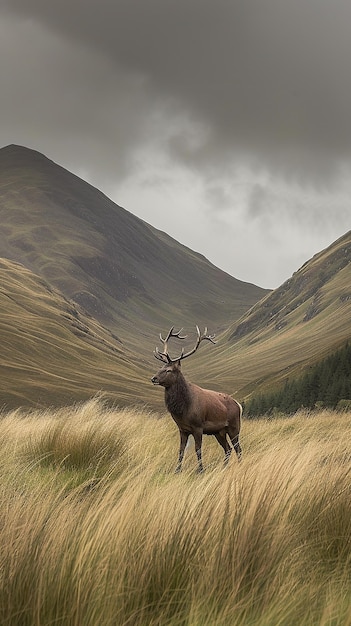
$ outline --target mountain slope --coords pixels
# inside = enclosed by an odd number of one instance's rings
[[[2,320],[0,324],[0,337],[2,342],[1,401],[9,406],[27,403],[60,404],[88,397],[101,389],[119,404],[129,404],[137,400],[161,407],[164,395],[148,381],[158,366],[152,355],[159,331],[165,332],[171,325],[184,326],[189,335],[185,348],[191,347],[195,339],[194,324],[206,325],[217,334],[217,345],[206,344],[190,359],[184,362],[184,373],[199,384],[234,394],[242,401],[254,392],[273,388],[334,350],[351,336],[351,231],[307,262],[279,288],[271,292],[237,280],[215,267],[205,259],[116,205],[94,188],[38,153],[20,147],[11,146],[0,150],[0,215],[2,222],[0,237],[0,254],[9,258],[0,262]]]
[[[210,365],[204,379],[205,384],[208,380],[220,381],[222,385],[243,398],[248,397],[252,392],[272,388],[288,377],[300,373],[302,369],[317,361],[351,337],[351,230],[342,237],[303,265],[292,277],[249,310],[238,322],[234,324],[221,336],[215,351],[211,353]],[[205,354],[198,359],[194,373],[200,377],[200,373],[204,366]]]
[[[21,263],[62,291],[64,295],[83,306],[85,310],[114,331],[131,346],[146,354],[151,336],[157,337],[159,332],[173,323],[183,325],[206,324],[216,330],[225,327],[266,294],[267,290],[235,279],[217,268],[202,256],[193,252],[115,204],[96,189],[35,151],[12,145],[0,150],[0,215],[2,226],[0,234],[0,255]],[[145,337],[149,339],[144,349]]]
[[[0,259],[0,305],[1,309],[0,324],[1,351],[0,370],[0,405],[9,408],[25,405],[39,406],[60,405],[88,398],[101,391],[114,403],[122,405],[147,401],[151,385],[140,362],[121,343],[117,338],[91,318],[87,317],[77,306],[40,278],[22,266],[5,259]]]

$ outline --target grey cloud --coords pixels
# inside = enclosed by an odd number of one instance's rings
[[[265,208],[265,203],[267,199],[267,191],[263,188],[261,184],[257,183],[252,187],[249,199],[248,206],[248,216],[255,219],[256,218],[261,217],[262,213]]]
[[[351,156],[351,84],[349,66],[351,55],[351,3],[347,0],[138,0],[59,0],[0,0],[0,68],[1,144],[16,142],[37,149],[106,192],[114,200],[192,248],[198,250],[232,275],[271,287],[278,284],[309,257],[349,229],[349,211]]]
[[[132,166],[134,150],[150,135],[145,120],[151,118],[155,102],[144,90],[142,77],[119,66],[100,52],[73,39],[63,40],[59,33],[49,32],[46,26],[33,19],[14,20],[12,16],[6,15],[0,22],[1,135],[2,143],[21,143],[44,152],[51,158],[76,171],[80,163],[87,178],[99,185],[110,179],[127,175]]]
[[[69,41],[79,41],[105,55],[116,70],[130,72],[145,79],[142,93],[163,101],[170,116],[180,111],[205,129],[202,143],[189,146],[185,130],[180,130],[176,139],[168,146],[174,156],[191,164],[212,167],[240,155],[253,164],[303,176],[307,169],[312,177],[325,175],[341,162],[351,158],[351,126],[348,121],[351,104],[351,85],[349,67],[351,48],[349,25],[351,21],[351,4],[342,0],[323,2],[319,0],[231,0],[150,0],[146,1],[126,0],[88,0],[84,2],[63,0],[58,3],[50,3],[45,0],[6,0],[2,3],[10,13],[15,11],[20,15],[33,15]]]

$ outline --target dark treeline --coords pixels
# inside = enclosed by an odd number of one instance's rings
[[[313,409],[314,408],[351,409],[351,347],[347,341],[345,346],[313,366],[300,377],[292,380],[288,379],[282,388],[274,392],[253,396],[245,405],[245,412],[248,418],[264,414],[271,415],[278,411],[288,414],[294,413],[301,408]]]

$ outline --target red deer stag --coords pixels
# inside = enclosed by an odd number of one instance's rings
[[[156,348],[154,356],[163,362],[163,366],[151,380],[154,385],[162,385],[165,389],[165,403],[167,408],[178,427],[180,435],[180,446],[178,462],[175,472],[180,472],[185,449],[189,435],[193,435],[198,462],[199,473],[203,471],[202,456],[201,451],[203,434],[215,436],[225,453],[225,463],[228,462],[232,449],[227,438],[228,434],[239,460],[241,456],[241,450],[239,439],[242,411],[241,405],[227,394],[205,389],[186,381],[181,371],[181,361],[195,353],[202,341],[207,340],[214,344],[214,335],[207,335],[207,327],[202,336],[197,325],[197,340],[193,349],[186,353],[183,348],[179,357],[173,359],[169,356],[167,344],[170,338],[186,339],[181,335],[182,329],[175,333],[173,325],[164,340],[160,333],[160,339],[163,343],[163,353]]]

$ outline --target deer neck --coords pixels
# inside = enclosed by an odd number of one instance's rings
[[[175,382],[169,387],[165,389],[165,403],[168,410],[173,416],[182,417],[189,407],[190,403],[190,390],[188,385],[184,377],[180,371]]]

